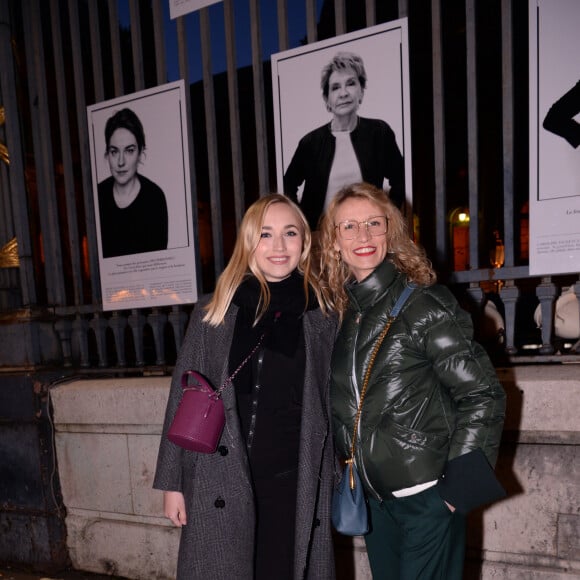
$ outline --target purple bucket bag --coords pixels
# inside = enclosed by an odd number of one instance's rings
[[[193,370],[185,371],[180,379],[183,392],[182,398],[166,437],[175,444],[188,450],[203,453],[215,453],[225,424],[225,413],[223,401],[221,397],[223,389],[232,384],[233,379],[259,348],[266,334],[264,333],[250,353],[240,364],[219,389],[214,390],[205,378],[199,373]],[[274,321],[278,320],[280,313],[276,311]]]
[[[182,374],[181,383],[183,391],[183,396],[167,435],[168,439],[175,444],[188,450],[204,453],[214,453],[216,449],[225,424],[225,415],[224,406],[220,391],[215,391],[209,384],[204,377],[195,371],[187,371]]]

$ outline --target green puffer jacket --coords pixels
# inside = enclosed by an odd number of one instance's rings
[[[415,288],[392,325],[375,361],[362,411],[355,461],[367,493],[379,501],[391,497],[392,491],[443,478],[451,461],[462,456],[472,458],[474,450],[491,473],[497,456],[505,414],[505,395],[490,360],[481,346],[472,340],[473,330],[471,319],[460,307],[448,289],[440,285]],[[359,393],[374,344],[407,280],[387,259],[366,280],[348,287],[350,302],[333,352],[331,395],[337,451],[343,458],[349,457],[353,425],[357,409]],[[462,478],[466,468],[478,481],[481,464],[474,468],[462,462],[452,472],[453,478]],[[446,495],[440,494],[453,505],[466,503],[454,492]],[[452,482],[454,490],[470,487],[471,483],[467,480]],[[465,512],[474,507],[467,501]],[[481,503],[488,501],[484,494]]]

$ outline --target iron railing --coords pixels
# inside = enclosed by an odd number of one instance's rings
[[[58,357],[39,340],[31,362],[86,368],[116,367],[123,369],[171,366],[181,344],[192,305],[106,312],[102,311],[86,120],[87,105],[181,78],[192,89],[188,95],[190,149],[195,157],[190,176],[195,224],[208,235],[199,240],[202,258],[199,293],[210,292],[230,253],[233,235],[248,202],[273,189],[275,171],[269,54],[401,17],[408,17],[410,61],[414,200],[417,232],[440,273],[473,314],[479,337],[499,360],[512,363],[578,361],[579,343],[554,335],[555,302],[564,287],[572,287],[580,302],[580,279],[577,275],[532,278],[521,250],[526,234],[519,217],[527,197],[527,120],[527,84],[520,71],[527,69],[527,3],[513,1],[448,3],[442,2],[311,0],[290,5],[285,1],[227,0],[170,22],[166,0],[6,0],[0,4],[0,101],[5,113],[0,128],[0,140],[9,156],[0,158],[0,247],[16,238],[18,265],[6,262],[0,270],[0,323],[5,328],[26,321],[49,329],[44,333],[58,345]],[[454,272],[450,214],[461,205],[473,216],[469,231],[469,267]],[[503,268],[488,267],[486,238],[493,229],[501,232],[505,256]],[[483,331],[490,301],[502,317],[490,332]],[[535,328],[534,312],[538,304],[542,315],[542,329]],[[225,61],[224,71],[216,71],[216,61]],[[278,42],[269,40],[275,30]]]

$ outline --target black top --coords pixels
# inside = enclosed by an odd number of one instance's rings
[[[265,469],[276,471],[275,463],[285,463],[281,449],[288,451],[293,447],[292,458],[285,458],[297,467],[298,456],[298,440],[305,360],[302,318],[305,308],[305,300],[302,275],[295,273],[284,281],[268,284],[271,295],[270,307],[254,327],[254,323],[260,293],[259,282],[253,277],[246,278],[232,300],[239,308],[230,354],[230,374],[236,369],[258,342],[261,336],[265,335],[260,348],[252,358],[251,362],[243,367],[234,380],[242,431],[251,450],[250,456],[261,463],[258,457],[262,452],[266,454],[263,467],[254,466],[261,472]],[[313,295],[309,300],[309,309],[319,307]],[[262,444],[262,436],[267,442],[276,440],[276,445]],[[289,465],[280,465],[281,470],[287,469]],[[276,453],[269,451],[275,447]]]
[[[322,213],[336,147],[336,141],[329,122],[302,137],[284,176],[283,185],[285,194],[299,204],[313,230],[317,228],[319,219]],[[395,134],[389,125],[382,120],[359,117],[356,128],[349,134],[360,168],[363,180],[382,189],[384,178],[388,179],[390,184],[389,198],[400,210],[405,202],[404,168],[403,158],[396,142]],[[305,187],[299,202],[297,192],[303,182]]]
[[[99,214],[101,233],[102,252],[104,258],[162,250],[167,249],[168,239],[168,213],[166,200],[163,191],[152,181],[141,175],[137,175],[141,185],[139,194],[133,202],[125,208],[119,208],[115,202],[113,192],[114,178],[111,176],[98,184]]]

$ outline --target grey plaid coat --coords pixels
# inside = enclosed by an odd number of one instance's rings
[[[180,377],[185,370],[198,370],[217,387],[227,378],[228,358],[237,312],[236,305],[231,306],[222,325],[216,328],[202,322],[205,300],[196,306],[175,368],[168,401],[153,487],[160,490],[181,491],[185,498],[188,524],[182,528],[179,552],[177,580],[232,580],[252,580],[253,574],[255,512],[248,460],[240,429],[234,390],[230,388],[222,392],[226,414],[226,424],[220,443],[226,453],[203,454],[186,451],[168,441],[165,436],[181,398]],[[330,360],[337,322],[316,310],[306,312],[303,319],[306,353],[306,363],[299,462],[294,579],[332,580],[335,576],[330,516],[330,507],[334,476],[334,452],[329,421],[328,385]]]

